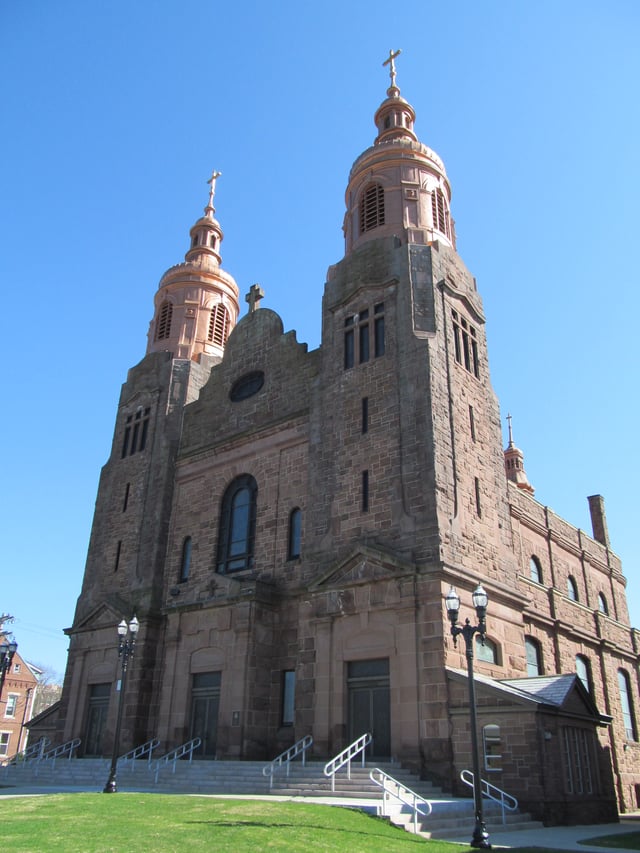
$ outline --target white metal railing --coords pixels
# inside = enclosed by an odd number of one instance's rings
[[[362,755],[362,767],[365,767],[365,750],[372,740],[372,735],[366,732],[325,765],[324,770],[324,775],[331,778],[331,789],[335,792],[335,773],[345,765],[347,765],[348,779],[351,779],[351,760],[361,753]]]
[[[481,778],[481,790],[483,796],[500,804],[502,815],[502,824],[506,823],[505,809],[511,811],[516,811],[518,807],[518,800],[511,795],[503,791],[496,786]],[[473,788],[474,784],[474,775],[472,771],[464,770],[460,772],[460,777],[463,783]]]
[[[51,742],[48,737],[43,736],[35,743],[23,750],[17,753],[7,760],[6,765],[23,766],[30,761],[39,760],[43,755],[46,748]]]
[[[35,774],[37,777],[39,767],[45,763],[51,761],[51,766],[55,767],[56,758],[66,755],[68,759],[72,758],[74,752],[81,743],[81,738],[75,738],[52,749],[42,754],[36,761],[36,767]]]
[[[156,737],[131,750],[117,759],[124,764],[130,762],[132,772],[135,767],[135,761],[147,755],[147,765],[151,764],[153,750],[158,747],[160,742]]]
[[[193,752],[201,745],[201,739],[196,737],[175,749],[156,761],[154,766],[155,776],[155,783],[157,784],[160,771],[162,769],[170,764],[172,765],[172,772],[175,773],[176,762],[180,759],[187,755],[190,764],[192,761]]]
[[[432,806],[430,801],[426,800],[405,785],[378,768],[374,768],[370,772],[369,776],[372,781],[383,789],[383,795],[382,816],[390,817],[389,803],[392,798],[411,808],[413,813],[414,834],[418,832],[418,816],[427,817],[432,813]]]
[[[305,767],[306,750],[311,747],[313,743],[313,739],[311,735],[306,735],[291,747],[279,755],[271,762],[264,767],[262,771],[264,776],[269,776],[269,787],[272,788],[273,784],[273,777],[276,772],[286,765],[286,775],[289,776],[290,767],[291,761],[295,759],[298,755],[302,755],[301,764]]]

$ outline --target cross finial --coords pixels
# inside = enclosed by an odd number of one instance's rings
[[[265,296],[264,292],[260,286],[256,283],[251,286],[249,292],[245,297],[246,302],[249,304],[249,312],[253,314],[258,307],[257,303]]]
[[[396,84],[396,75],[395,60],[401,53],[401,49],[396,50],[395,53],[391,48],[389,52],[389,57],[383,62],[383,66],[389,65],[390,67],[389,71],[390,75],[391,83],[391,88],[395,88]]]
[[[215,193],[215,187],[217,179],[223,174],[219,171],[213,170],[211,176],[207,182],[210,186],[209,198],[209,202],[208,207],[213,208],[213,200]]]
[[[512,426],[512,417],[510,413],[509,412],[506,418],[508,422],[509,441],[509,445],[513,445]]]

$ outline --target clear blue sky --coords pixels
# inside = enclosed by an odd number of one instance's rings
[[[24,657],[62,672],[67,658],[63,628],[70,625],[81,584],[100,467],[108,458],[119,391],[128,369],[143,357],[154,292],[164,270],[184,258],[190,227],[207,203],[207,179],[214,167],[222,172],[215,201],[224,232],[223,263],[245,293],[254,281],[263,285],[266,301],[311,349],[320,343],[320,306],[326,269],[343,255],[344,191],[351,163],[374,139],[373,113],[383,98],[389,77],[381,65],[390,48],[401,48],[397,84],[417,111],[416,132],[444,159],[452,185],[459,252],[478,281],[488,319],[489,358],[503,419],[509,410],[537,499],[590,533],[587,494],[604,494],[613,548],[624,560],[632,622],[640,627],[638,568],[638,327],[640,315],[638,264],[640,5],[634,0],[579,0],[431,2],[216,3],[190,0],[6,1],[0,5],[0,79],[3,131],[0,143],[0,273],[5,301],[0,320],[4,342],[2,435],[3,463],[0,609],[15,615],[14,631]]]

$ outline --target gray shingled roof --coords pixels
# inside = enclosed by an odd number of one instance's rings
[[[573,674],[565,674],[563,675],[539,676],[535,677],[501,680],[500,683],[511,687],[528,694],[548,704],[562,706],[568,695],[574,688],[577,676]]]

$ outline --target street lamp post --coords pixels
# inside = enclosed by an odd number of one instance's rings
[[[7,672],[9,671],[14,656],[17,650],[18,646],[14,639],[10,641],[4,636],[0,645],[0,698],[1,698]]]
[[[485,623],[488,599],[486,592],[479,583],[471,598],[477,613],[478,625],[473,627],[467,617],[462,628],[457,624],[460,607],[460,599],[453,585],[445,598],[445,604],[451,624],[451,633],[456,646],[458,636],[462,635],[465,642],[468,677],[473,773],[473,781],[475,816],[475,825],[470,846],[480,848],[491,849],[483,816],[482,783],[480,772],[477,725],[475,687],[473,666],[474,654],[474,635],[478,633],[483,643],[486,630]]]
[[[124,695],[129,658],[133,656],[137,634],[139,629],[139,622],[134,614],[128,626],[124,618],[117,627],[119,642],[118,656],[121,660],[121,676],[117,714],[117,719],[113,747],[109,778],[103,790],[104,793],[113,793],[117,792],[116,778]]]

